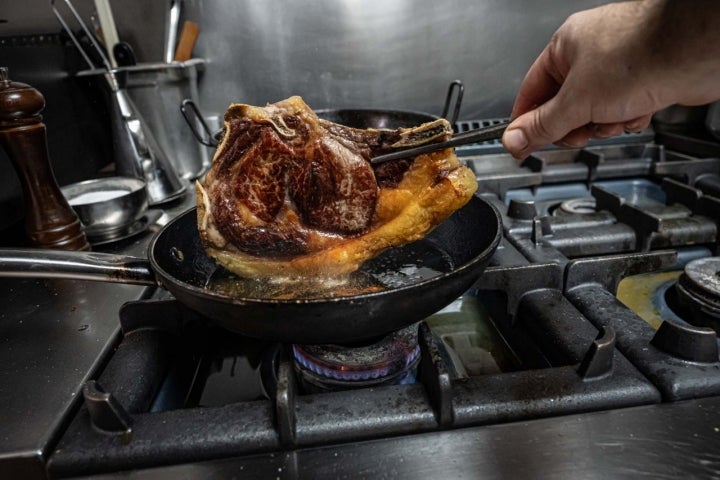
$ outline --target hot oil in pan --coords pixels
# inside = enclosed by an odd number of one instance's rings
[[[455,268],[449,254],[427,239],[424,239],[401,248],[390,249],[379,256],[366,262],[359,270],[345,277],[271,280],[250,279],[238,277],[222,268],[218,268],[209,279],[206,288],[230,297],[241,298],[288,300],[301,299],[328,298],[366,294],[411,285],[451,271]]]
[[[445,251],[429,240],[424,239],[401,248],[391,249],[379,256],[366,262],[356,274],[370,277],[384,289],[402,287],[435,277],[441,274],[452,271],[454,267],[451,256]]]

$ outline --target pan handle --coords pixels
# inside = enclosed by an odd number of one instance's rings
[[[56,278],[100,281],[118,283],[156,286],[157,282],[148,260],[137,257],[94,252],[69,251],[30,249],[0,249],[0,277],[45,278]]]

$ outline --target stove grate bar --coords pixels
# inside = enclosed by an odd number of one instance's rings
[[[609,325],[617,332],[617,347],[660,391],[665,401],[674,401],[716,395],[720,395],[720,360],[710,363],[689,361],[672,355],[659,349],[651,343],[656,332],[650,325],[623,304],[610,292],[599,286],[591,284],[574,288],[567,293],[568,298],[586,317],[596,325]]]

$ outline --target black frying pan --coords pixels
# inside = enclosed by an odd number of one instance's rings
[[[415,127],[424,123],[435,121],[440,117],[426,113],[407,110],[360,109],[322,109],[314,111],[319,118],[335,123],[353,128],[362,129],[372,128],[377,129],[387,129],[408,128]]]
[[[141,284],[159,284],[171,292],[180,302],[228,330],[258,338],[304,344],[345,343],[368,339],[397,330],[420,320],[444,307],[467,290],[482,273],[501,238],[501,219],[495,208],[478,197],[473,197],[470,202],[419,242],[390,250],[363,265],[359,275],[401,275],[408,261],[420,260],[437,272],[433,277],[376,292],[331,298],[310,298],[295,300],[237,297],[207,287],[208,282],[225,272],[204,254],[197,230],[196,210],[192,209],[178,216],[155,235],[148,248],[149,262],[140,258],[88,252],[68,252],[48,250],[0,250],[0,277],[51,277],[84,279]]]
[[[319,118],[350,127],[361,129],[373,128],[378,129],[387,129],[408,128],[417,126],[427,122],[432,122],[440,117],[425,113],[406,110],[358,109],[322,109],[315,111]],[[222,137],[222,130],[212,133],[196,105],[192,100],[187,99],[182,102],[181,111],[195,138],[204,145],[211,147],[217,147]]]
[[[335,123],[357,129],[391,129],[415,127],[424,123],[435,121],[439,118],[446,118],[453,126],[457,121],[464,93],[463,83],[459,80],[454,80],[449,85],[444,106],[440,117],[427,113],[408,110],[392,110],[359,108],[347,109],[320,109],[315,111],[319,118]],[[222,130],[217,132],[211,132],[196,104],[191,99],[184,99],[180,105],[181,112],[196,139],[202,144],[211,147],[217,147],[222,137]],[[448,117],[453,96],[455,96],[454,109],[452,115]]]

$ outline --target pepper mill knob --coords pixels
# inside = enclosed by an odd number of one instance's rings
[[[44,247],[68,250],[89,250],[90,246],[85,235],[82,225],[60,190],[51,167],[47,145],[46,128],[39,113],[46,107],[44,97],[39,91],[28,85],[10,81],[7,67],[0,67],[0,143],[6,152],[18,174],[22,189],[25,214],[25,229],[31,244]]]

